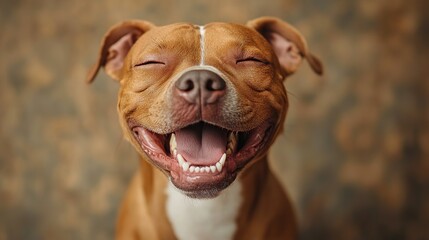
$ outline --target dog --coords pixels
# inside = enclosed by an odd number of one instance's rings
[[[134,146],[141,156],[140,169],[132,181],[120,209],[116,232],[117,239],[295,239],[297,235],[297,225],[291,204],[280,183],[271,170],[267,158],[267,151],[281,131],[288,107],[288,98],[283,84],[285,79],[296,71],[304,58],[315,73],[322,75],[322,62],[310,52],[303,36],[291,25],[277,18],[262,17],[250,21],[244,25],[228,23],[212,23],[202,26],[186,23],[181,23],[158,27],[148,21],[130,20],[115,25],[106,33],[102,41],[97,62],[88,73],[87,82],[92,82],[100,68],[104,67],[107,74],[120,83],[117,108],[124,137]]]

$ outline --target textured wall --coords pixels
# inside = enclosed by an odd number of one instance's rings
[[[285,83],[291,95],[291,107],[285,127],[285,133],[278,140],[271,155],[299,213],[302,239],[423,239],[428,236],[429,212],[429,56],[429,18],[425,16],[429,4],[415,0],[346,1],[324,0],[287,1],[283,0],[263,1],[253,0],[231,1],[226,0],[210,1],[126,0],[86,1],[82,0],[56,1],[2,0],[0,7],[0,239],[111,239],[118,203],[137,164],[135,151],[121,138],[115,107],[118,85],[102,73],[91,87],[83,83],[86,71],[95,60],[100,39],[109,26],[123,19],[142,18],[160,25],[180,21],[188,21],[201,24],[213,21],[245,22],[249,19],[265,15],[277,16],[294,24],[307,38],[311,49],[325,61],[327,75],[322,79],[313,75],[306,64]]]

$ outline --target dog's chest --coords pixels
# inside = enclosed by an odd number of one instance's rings
[[[184,240],[203,239],[207,240],[216,239],[221,239],[225,240],[232,239],[237,228],[236,220],[239,212],[242,200],[241,193],[241,184],[237,179],[234,183],[221,193],[221,195],[213,199],[192,199],[179,192],[170,182],[167,188],[167,195],[166,208],[167,214],[173,229],[178,239]]]

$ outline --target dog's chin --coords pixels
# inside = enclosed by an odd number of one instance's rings
[[[242,169],[256,156],[266,150],[267,143],[272,137],[273,131],[271,122],[266,122],[255,128],[249,131],[241,132],[227,129],[204,122],[189,125],[168,134],[159,134],[149,130],[134,122],[129,126],[141,150],[143,150],[151,162],[167,175],[174,186],[186,195],[192,198],[212,198],[217,196],[234,181],[238,173]]]
[[[217,183],[210,179],[208,182],[200,182],[197,184],[187,181],[183,181],[173,178],[170,174],[170,179],[171,183],[175,186],[178,191],[191,198],[202,199],[214,198],[216,197],[235,180],[236,174],[232,174],[220,179]]]

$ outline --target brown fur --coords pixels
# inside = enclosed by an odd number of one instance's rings
[[[288,24],[276,18],[260,18],[249,22],[247,26],[222,23],[212,23],[205,26],[205,64],[212,66],[219,70],[227,81],[229,92],[216,104],[205,106],[191,106],[175,94],[173,84],[181,72],[199,64],[201,54],[199,50],[200,34],[193,24],[176,24],[160,27],[144,21],[130,21],[114,26],[106,35],[103,41],[98,62],[88,75],[89,83],[93,80],[99,68],[103,66],[111,77],[119,81],[121,85],[118,103],[118,110],[125,137],[135,146],[142,156],[140,171],[136,174],[124,199],[118,220],[117,239],[175,239],[174,233],[166,215],[165,204],[165,190],[169,173],[161,166],[154,166],[152,161],[142,149],[130,129],[130,119],[152,131],[161,134],[166,134],[200,119],[237,131],[249,131],[268,121],[272,122],[274,130],[267,140],[266,146],[259,150],[238,176],[243,186],[243,201],[237,222],[238,226],[234,239],[295,239],[297,234],[295,219],[290,202],[281,185],[268,166],[267,151],[281,130],[288,107],[288,102],[283,80],[297,69],[302,59],[307,59],[314,71],[321,74],[323,69],[320,61],[309,52],[305,40],[298,31]],[[270,65],[251,62],[238,65],[234,63],[237,58],[245,58],[247,53],[272,63]],[[153,61],[150,56],[156,56],[156,61],[168,62],[168,65],[156,65],[149,68],[134,68],[143,61]],[[234,112],[227,111],[234,102]]]

